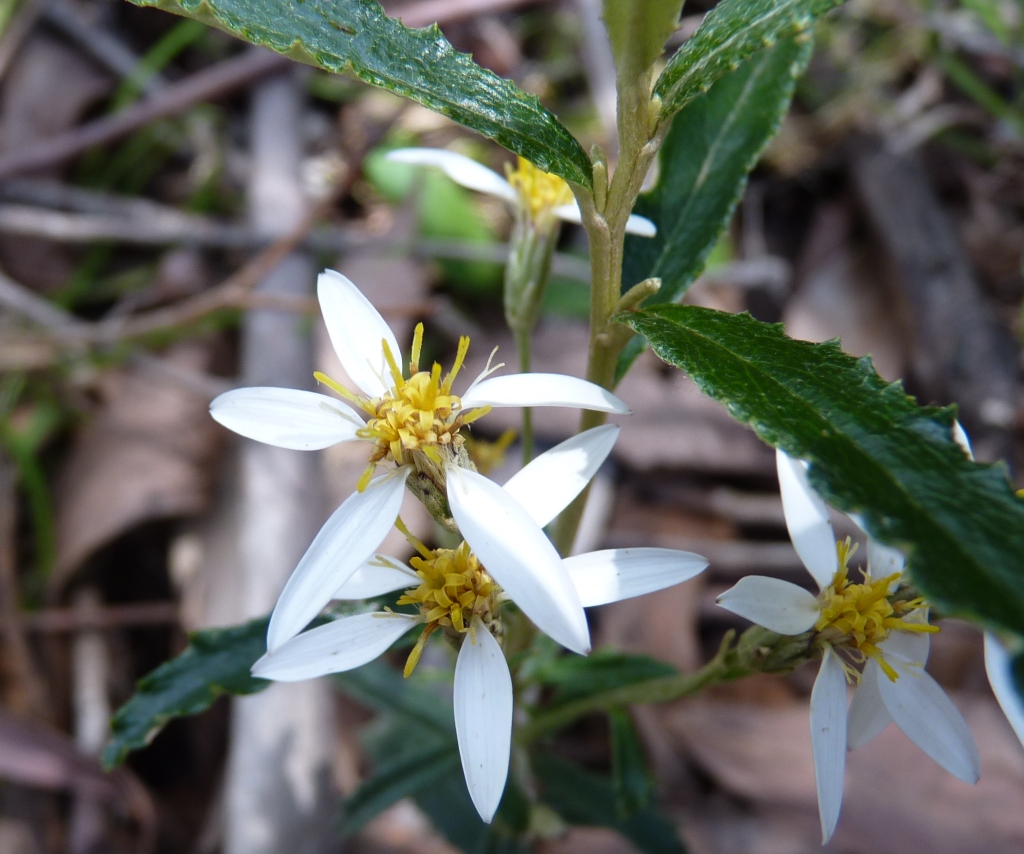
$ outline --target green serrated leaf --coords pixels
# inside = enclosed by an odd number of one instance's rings
[[[620,0],[605,0],[603,14],[619,79],[628,83],[638,79],[663,53],[665,43],[678,24],[684,0],[631,0],[627,3]]]
[[[619,832],[646,854],[685,854],[686,849],[671,822],[656,810],[650,807],[638,810],[625,820],[619,817],[616,807],[616,796],[610,780],[551,754],[538,754],[533,759],[533,768],[538,779],[541,799],[559,813],[565,821],[576,825],[609,827]]]
[[[627,711],[617,710],[609,713],[612,765],[612,780],[619,817],[627,819],[639,810],[649,806],[654,788],[653,780],[648,770],[647,759],[631,717]]]
[[[663,115],[668,116],[682,108],[689,100],[706,91],[720,78],[756,52],[773,46],[777,41],[790,36],[805,37],[814,20],[839,4],[842,0],[722,0],[706,17],[696,32],[673,56],[655,85],[654,93],[663,101]]]
[[[104,750],[102,760],[108,770],[122,763],[130,752],[146,746],[171,719],[203,712],[220,696],[226,694],[244,695],[261,691],[271,683],[250,676],[250,668],[266,651],[267,618],[260,618],[238,626],[194,632],[189,637],[189,645],[184,652],[154,670],[138,682],[135,695],[114,715],[111,725],[111,738]]]
[[[356,669],[335,675],[334,679],[347,694],[367,706],[399,715],[426,729],[445,736],[454,736],[454,714],[450,700],[437,694],[416,678],[405,679],[400,672],[379,661],[375,661]]]
[[[341,833],[348,835],[358,832],[369,820],[401,799],[437,782],[453,772],[462,773],[457,744],[452,740],[436,744],[428,742],[418,750],[385,758],[374,771],[344,803],[342,820],[339,827]]]
[[[411,99],[490,139],[571,183],[590,188],[592,181],[590,161],[580,144],[535,97],[473,62],[470,56],[454,50],[435,25],[413,30],[386,16],[376,0],[145,0],[133,0],[137,5],[154,7],[194,18],[242,39],[327,71],[351,73],[363,81]]]
[[[675,675],[677,671],[671,665],[646,656],[632,655],[608,649],[599,649],[587,657],[572,655],[561,656],[538,667],[531,675],[536,682],[556,688],[550,707],[573,701],[581,698],[635,682]]]
[[[787,113],[797,79],[802,73],[813,49],[810,40],[787,39],[752,58],[718,80],[708,92],[693,99],[676,115],[659,155],[660,177],[657,187],[640,197],[634,211],[652,220],[658,228],[655,238],[626,237],[622,278],[624,289],[653,276],[661,279],[661,290],[647,301],[646,305],[678,301],[704,268],[705,262],[730,220],[752,170]],[[616,368],[619,381],[645,346],[642,338],[633,338],[626,347]]]
[[[810,463],[809,478],[829,503],[843,511],[859,514],[871,536],[906,553],[910,576],[932,604],[946,613],[970,617],[1024,636],[1024,501],[1016,498],[1003,466],[972,463],[952,439],[953,408],[919,407],[897,383],[886,383],[874,371],[869,358],[856,359],[842,352],[837,341],[817,345],[788,338],[779,324],[763,324],[746,314],[732,315],[704,308],[669,305],[632,313],[620,319],[648,338],[654,351],[665,361],[686,371],[706,394],[726,404],[734,418],[750,424],[761,438]]]

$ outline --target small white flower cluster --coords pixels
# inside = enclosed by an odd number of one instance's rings
[[[297,681],[356,668],[376,658],[413,627],[425,626],[406,670],[414,668],[423,641],[437,628],[461,644],[455,669],[454,698],[456,733],[469,792],[482,818],[490,822],[502,797],[509,767],[513,711],[512,678],[499,643],[501,604],[511,600],[536,626],[566,648],[585,656],[591,647],[584,609],[662,589],[698,575],[708,564],[699,554],[661,549],[611,549],[562,559],[543,530],[585,487],[611,451],[619,431],[610,424],[581,433],[533,460],[502,487],[464,465],[445,449],[458,442],[464,414],[494,406],[572,406],[616,413],[629,412],[618,398],[592,383],[559,374],[521,374],[476,380],[459,396],[450,387],[458,366],[442,381],[438,365],[429,372],[418,370],[420,332],[414,341],[409,378],[403,377],[401,350],[384,320],[348,278],[329,270],[318,278],[318,296],[334,349],[361,395],[330,384],[369,416],[365,423],[355,408],[327,395],[291,389],[245,388],[223,394],[211,403],[211,414],[221,424],[249,438],[286,448],[312,450],[347,441],[369,442],[371,465],[393,462],[394,468],[360,486],[328,519],[291,575],[270,617],[266,654],[251,669],[255,676],[280,681]],[[431,550],[413,540],[421,554],[408,565],[375,553],[397,520],[408,478],[423,467],[441,467],[451,515],[465,542],[456,550]],[[405,589],[398,604],[417,604],[419,615],[387,610],[343,618],[304,632],[305,627],[332,600],[363,599]]]

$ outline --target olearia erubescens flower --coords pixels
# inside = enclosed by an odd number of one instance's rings
[[[341,442],[359,441],[369,444],[368,465],[358,485],[365,490],[379,462],[411,467],[444,494],[444,469],[446,465],[469,466],[462,430],[494,407],[568,406],[621,414],[630,411],[619,398],[597,385],[571,376],[543,373],[488,376],[496,369],[489,366],[460,394],[454,388],[469,347],[469,337],[461,337],[452,369],[445,374],[436,362],[429,370],[420,367],[423,325],[416,326],[408,365],[388,324],[352,282],[336,271],[327,270],[318,277],[317,294],[331,342],[355,391],[318,372],[315,378],[339,395],[342,400],[312,391],[261,387],[235,389],[218,396],[210,405],[211,416],[224,426],[248,438],[288,449],[319,450]]]
[[[443,149],[425,148],[405,148],[391,151],[386,156],[388,160],[416,165],[437,167],[460,186],[501,199],[510,205],[518,214],[526,216],[540,226],[559,220],[567,222],[581,223],[581,212],[568,184],[558,176],[545,172],[519,156],[515,169],[507,168],[507,179],[465,155]],[[627,219],[626,232],[640,236],[651,237],[657,232],[654,223],[638,215],[632,215]]]
[[[925,670],[931,635],[939,628],[928,624],[928,604],[903,582],[903,555],[868,538],[868,564],[861,580],[853,579],[849,561],[854,551],[849,541],[836,543],[826,504],[807,482],[806,464],[779,451],[776,456],[785,519],[795,550],[819,588],[818,596],[787,580],[749,575],[719,597],[717,604],[772,631],[791,636],[809,633],[811,642],[821,650],[822,663],[811,694],[810,719],[816,782],[824,843],[831,839],[841,808],[846,752],[870,741],[894,721],[912,741],[951,774],[973,784],[980,774],[977,747],[963,717],[933,678]],[[853,700],[847,709],[847,683],[857,684]]]
[[[447,474],[452,513],[465,540],[454,549],[431,549],[413,539],[417,552],[410,566],[384,556],[363,557],[344,574],[334,572],[330,589],[310,573],[277,603],[271,622],[289,626],[289,635],[268,643],[268,653],[253,666],[253,675],[273,680],[296,681],[356,668],[379,656],[406,632],[419,627],[419,637],[405,664],[407,675],[415,666],[429,636],[441,632],[458,648],[453,693],[456,733],[469,793],[482,819],[490,822],[499,804],[508,773],[514,704],[511,675],[501,647],[503,606],[513,602],[536,626],[566,648],[583,655],[590,651],[589,631],[583,609],[659,590],[694,577],[708,565],[700,555],[663,549],[610,549],[561,559],[542,529],[583,490],[612,448],[619,428],[607,425],[584,432],[536,458],[502,487],[469,469],[449,467]],[[332,599],[359,599],[384,595],[403,590],[394,607],[411,606],[415,613],[401,613],[389,609],[351,616],[299,633],[313,615]],[[365,490],[370,494],[390,488],[380,477]],[[397,511],[389,506],[382,513],[394,521]],[[320,555],[313,560],[330,564],[332,557]]]

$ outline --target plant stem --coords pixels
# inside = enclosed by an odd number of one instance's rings
[[[812,643],[812,632],[796,636],[781,636],[759,626],[752,626],[743,633],[734,645],[735,631],[726,634],[716,655],[696,672],[646,680],[600,692],[539,713],[517,731],[515,736],[517,743],[526,744],[550,732],[557,730],[590,713],[619,709],[632,704],[667,702],[695,694],[709,685],[725,683],[757,673],[784,673],[817,657],[821,653]]]
[[[534,441],[532,425],[532,409],[525,406],[522,410],[522,427],[520,439],[522,448],[522,461],[523,467],[532,460],[534,453]],[[521,373],[529,373],[531,364],[531,328],[526,328],[513,329],[519,360],[519,369]]]

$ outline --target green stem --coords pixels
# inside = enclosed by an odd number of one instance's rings
[[[744,632],[734,646],[735,631],[726,633],[717,655],[696,672],[641,681],[594,694],[537,714],[517,731],[515,737],[517,743],[526,744],[544,735],[562,728],[587,714],[624,708],[629,705],[666,702],[692,695],[711,685],[733,681],[757,673],[785,673],[821,654],[813,644],[811,632],[796,636],[782,636],[758,626],[754,626]]]
[[[534,440],[532,422],[532,409],[525,406],[522,410],[522,429],[520,439],[522,447],[522,462],[524,466],[532,460],[534,453]],[[531,329],[513,329],[519,360],[519,369],[521,373],[529,373],[531,364]]]

